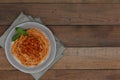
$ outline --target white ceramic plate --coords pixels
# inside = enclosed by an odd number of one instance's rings
[[[39,29],[46,35],[50,42],[50,50],[48,54],[48,57],[45,59],[47,60],[45,60],[39,65],[35,67],[27,67],[23,65],[16,60],[11,52],[11,51],[10,48],[11,50],[12,38],[15,33],[16,33],[15,28],[12,29],[7,38],[5,44],[5,51],[8,61],[17,69],[23,72],[28,73],[35,73],[39,72],[43,70],[51,64],[55,57],[56,53],[56,44],[55,39],[51,31],[46,27],[45,26],[35,22],[25,22],[27,23],[22,23],[22,24],[15,26],[17,27],[21,27],[25,29],[31,28],[35,27],[33,28],[38,28]]]

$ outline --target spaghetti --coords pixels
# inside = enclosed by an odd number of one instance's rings
[[[21,35],[19,39],[18,37],[17,41],[16,39],[11,48],[12,55],[13,54],[23,65],[28,66],[35,66],[37,65],[47,57],[50,45],[49,41],[41,31],[36,29],[37,28],[31,28],[27,30],[27,34],[28,34],[27,36]]]

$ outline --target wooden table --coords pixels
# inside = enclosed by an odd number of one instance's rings
[[[53,32],[62,42],[65,45],[66,49],[64,53],[64,57],[60,60],[49,70],[45,73],[45,75],[39,80],[120,80],[120,5],[120,1],[118,0],[1,0],[0,3],[0,35],[2,35],[5,31],[18,15],[21,11],[25,12],[27,14],[31,15],[35,17],[40,17],[43,21]],[[0,48],[0,80],[34,80],[32,76],[21,72],[12,67],[6,59],[4,49]]]

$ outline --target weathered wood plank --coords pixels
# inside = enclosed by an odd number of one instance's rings
[[[120,78],[120,70],[49,70],[45,73],[46,74],[42,76],[41,79],[38,80],[119,80]],[[0,79],[5,80],[33,80],[32,76],[29,75],[21,72],[19,71],[13,70],[15,71],[0,71],[1,75],[0,73]],[[15,76],[16,75],[18,76]]]
[[[0,80],[34,80],[32,76],[30,74],[26,74],[22,72],[15,70],[9,70],[11,71],[7,70],[1,70],[0,73]]]
[[[105,48],[97,47],[99,48],[95,47],[91,47],[93,48],[67,48],[65,52],[63,53],[66,55],[53,66],[53,69],[120,69],[120,57],[119,59],[120,53],[120,48],[118,47],[115,48],[111,47],[112,48],[108,47],[103,47]]]
[[[0,0],[0,3],[120,3],[120,1],[118,0]]]
[[[50,28],[54,33],[65,45],[66,46],[71,47],[75,46],[73,47],[89,47],[93,46],[102,47],[113,47],[113,46],[117,47],[115,46],[119,47],[120,45],[120,26],[51,26]]]
[[[49,25],[120,25],[120,10],[120,5],[118,4],[39,4],[35,3],[37,4],[0,4],[0,12],[1,10],[0,17],[0,25],[6,25],[12,23],[17,16],[22,11],[33,16],[40,17],[44,23],[44,24]]]
[[[2,36],[2,34],[6,31],[9,26],[0,26],[0,36]]]
[[[67,48],[64,53],[64,57],[59,60],[51,69],[120,69],[120,57],[119,59],[120,53],[120,48],[118,47],[113,47],[115,48],[111,47],[112,48],[108,47],[100,48],[101,47],[96,48],[98,47],[94,47],[92,48]],[[0,70],[12,70],[16,69],[12,67],[7,60],[5,56],[4,50],[2,49],[0,49]]]
[[[94,47],[92,46],[97,47],[95,46],[100,47],[120,47],[120,26],[48,26],[52,31],[62,42],[65,46],[70,47],[92,47],[90,46]],[[1,36],[4,31],[5,33],[5,30],[9,27],[7,26],[0,26],[0,34]]]

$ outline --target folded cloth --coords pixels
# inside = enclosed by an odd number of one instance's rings
[[[6,31],[0,38],[0,46],[4,48],[5,44],[5,41],[7,36],[11,30],[12,29],[15,27],[16,27],[16,25],[26,22],[37,22],[41,24],[42,24],[41,19],[39,18],[33,18],[30,16],[28,16],[21,12],[20,14],[11,25]],[[50,64],[47,68],[40,72],[36,73],[31,73],[31,75],[36,79],[34,80],[38,80],[50,67],[63,56],[63,52],[65,48],[64,47],[62,43],[60,42],[58,38],[54,36],[56,41],[56,55],[54,60],[51,64],[51,65]]]

